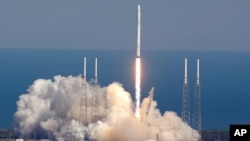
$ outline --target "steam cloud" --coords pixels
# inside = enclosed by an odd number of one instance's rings
[[[100,112],[103,116],[98,121],[91,123],[87,126],[82,125],[80,121],[80,98],[82,95],[82,80],[81,76],[69,76],[65,77],[58,75],[52,80],[38,79],[29,87],[27,94],[22,94],[17,102],[17,110],[14,116],[15,122],[15,130],[22,136],[29,136],[34,132],[42,138],[46,138],[50,135],[56,138],[64,138],[64,140],[69,140],[73,138],[77,140],[83,140],[87,136],[91,139],[99,141],[133,141],[156,140],[157,136],[160,141],[198,141],[200,135],[185,123],[173,112],[167,111],[162,115],[156,107],[157,105],[156,101],[152,101],[150,111],[147,120],[147,125],[143,122],[145,118],[145,113],[149,99],[145,98],[141,104],[141,121],[135,118],[134,107],[130,94],[124,90],[121,84],[115,82],[106,87],[97,87],[97,92],[100,97]],[[89,97],[91,94],[91,84],[87,83],[87,90]],[[89,103],[88,108],[92,107]]]

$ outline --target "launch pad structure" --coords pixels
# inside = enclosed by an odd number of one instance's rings
[[[87,112],[88,114],[87,110],[88,112],[87,107],[88,103],[87,88],[86,73],[86,57],[84,57],[84,63],[83,74],[82,78],[83,76],[82,89],[82,95],[80,99],[80,110],[79,121],[83,123],[82,124],[86,126],[88,123],[88,116]]]
[[[199,59],[197,59],[197,75],[195,87],[194,98],[193,114],[192,125],[193,123],[193,128],[197,130],[200,134],[202,129],[201,112],[201,92],[200,81],[199,66],[200,62],[199,64]]]
[[[82,95],[80,101],[80,111],[79,120],[82,124],[86,126],[90,123],[96,122],[98,117],[100,116],[99,110],[99,106],[100,106],[99,102],[98,87],[97,68],[97,58],[95,58],[95,76],[91,83],[87,83],[86,77],[86,73],[87,65],[86,57],[84,57],[84,64],[82,80]],[[91,102],[90,100],[91,98]]]
[[[97,90],[98,90],[97,86],[98,87],[97,70],[97,58],[95,58],[95,75],[92,86],[91,85],[92,93],[92,101],[91,112],[92,122],[96,122],[98,117],[99,117],[99,96]]]
[[[145,114],[144,123],[145,125],[149,124],[147,122],[150,110],[152,101],[153,101],[154,91],[154,87],[152,87],[149,93],[147,106]]]
[[[191,124],[190,117],[190,100],[188,80],[187,73],[187,58],[185,58],[185,67],[184,78],[183,91],[182,108],[182,120],[192,127],[201,134],[202,129],[202,125],[201,108],[201,99],[200,74],[200,62],[198,58],[197,60],[197,74],[196,81],[195,85],[193,106],[192,117],[192,122]]]
[[[188,80],[187,73],[187,58],[185,58],[185,70],[184,77],[183,92],[182,107],[182,120],[188,124],[189,126],[190,124],[190,107],[189,92]]]

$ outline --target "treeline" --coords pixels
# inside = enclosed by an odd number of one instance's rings
[[[203,130],[202,133],[202,141],[229,141],[229,131],[227,130]]]

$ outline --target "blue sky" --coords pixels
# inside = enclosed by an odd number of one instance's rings
[[[136,45],[136,22],[137,4],[140,3],[142,11],[142,34],[141,32],[142,49],[188,50],[250,50],[250,20],[249,16],[250,12],[250,1],[246,0],[237,1],[233,0],[218,0],[202,1],[198,0],[190,1],[177,1],[171,0],[167,1],[163,0],[159,1],[113,1],[109,0],[103,1],[86,1],[82,0],[70,1],[60,0],[52,1],[22,0],[24,1],[10,0],[0,0],[0,48],[35,48],[84,49],[134,49]]]

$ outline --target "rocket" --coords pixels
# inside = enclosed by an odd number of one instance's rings
[[[138,8],[137,11],[138,9],[137,14],[137,58],[140,58],[140,36],[141,32],[140,34],[141,30],[141,12],[140,5],[138,5]]]
[[[135,112],[135,117],[138,119],[140,119],[140,105],[141,89],[141,66],[140,49],[140,17],[141,17],[140,13],[141,13],[140,9],[140,5],[138,5],[137,18],[137,45],[136,49],[137,53],[136,52],[135,68],[135,93],[136,99],[135,97],[136,101]]]

